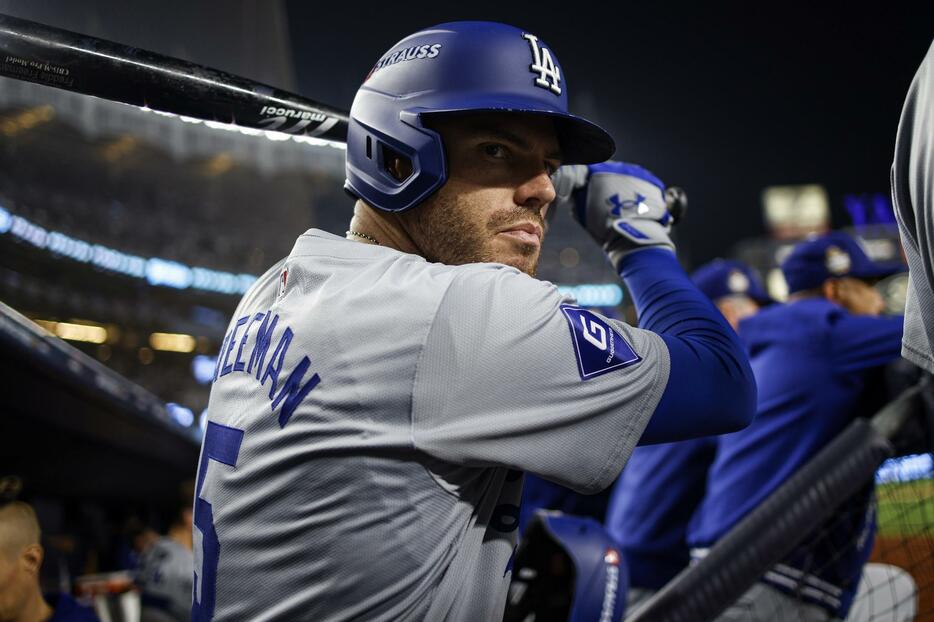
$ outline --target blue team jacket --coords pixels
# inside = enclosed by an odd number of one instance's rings
[[[686,441],[637,447],[631,456],[612,491],[605,521],[607,530],[619,543],[630,571],[630,586],[658,590],[689,564],[690,556],[686,540],[688,522],[705,494],[707,471],[714,457],[717,437],[704,437]]]
[[[775,305],[740,323],[739,333],[749,351],[750,361],[758,385],[757,416],[745,430],[719,437],[716,457],[708,474],[707,493],[689,527],[688,542],[693,547],[709,547],[840,432],[854,417],[870,415],[884,403],[879,369],[899,356],[903,319],[899,317],[856,316],[825,299],[806,299],[786,305]],[[824,527],[820,545],[803,547],[767,575],[765,580],[779,588],[790,590],[840,615],[849,609],[863,566],[871,549],[874,521],[871,484]]]
[[[80,605],[74,598],[67,594],[61,593],[55,594],[45,594],[45,601],[53,608],[53,613],[51,618],[46,622],[100,622],[98,617],[91,608]]]

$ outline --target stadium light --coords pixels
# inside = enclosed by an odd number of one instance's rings
[[[149,338],[149,344],[155,350],[185,353],[193,352],[196,346],[196,340],[193,336],[186,334],[156,332],[151,334]]]
[[[195,355],[192,360],[191,369],[195,381],[199,384],[208,384],[212,382],[218,357],[205,355]]]
[[[194,415],[192,410],[179,404],[171,402],[167,402],[166,405],[166,411],[170,418],[183,427],[190,427],[194,422]]]
[[[0,206],[0,235],[7,233],[38,248],[49,251],[57,257],[66,257],[82,263],[88,263],[105,270],[148,281],[151,285],[182,289],[192,288],[224,294],[237,295],[245,293],[257,277],[250,274],[236,274],[199,267],[192,267],[185,264],[156,257],[146,258],[129,254],[101,245],[78,239],[57,231],[50,231]]]
[[[12,228],[13,220],[13,216],[4,208],[0,207],[0,233],[7,233]]]
[[[106,342],[108,336],[107,329],[102,326],[90,324],[82,324],[50,321],[46,320],[32,320],[37,324],[41,326],[54,335],[66,340],[101,344]]]
[[[561,294],[572,296],[580,307],[613,307],[619,305],[623,299],[623,292],[621,286],[614,284],[582,284],[578,285],[558,285],[558,289]]]

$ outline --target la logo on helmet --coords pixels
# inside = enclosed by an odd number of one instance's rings
[[[559,68],[556,65],[548,48],[539,45],[537,37],[531,34],[523,34],[522,36],[529,41],[533,57],[533,62],[530,66],[530,71],[539,74],[535,81],[535,85],[550,90],[557,95],[561,94],[560,80],[561,80]]]

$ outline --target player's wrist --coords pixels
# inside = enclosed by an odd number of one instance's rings
[[[643,270],[661,274],[673,269],[683,273],[683,268],[679,263],[673,246],[652,246],[636,249],[629,249],[608,254],[619,276],[624,280]]]
[[[635,247],[628,240],[616,239],[604,246],[604,250],[611,263],[619,274],[622,265],[626,258],[634,254],[640,254],[646,251],[652,251],[659,250],[663,252],[665,256],[669,256],[674,257],[676,252],[674,244],[666,235],[665,239],[660,239],[653,243]],[[654,253],[647,256],[654,257]]]

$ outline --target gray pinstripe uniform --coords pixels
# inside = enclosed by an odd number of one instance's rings
[[[501,620],[510,578],[523,471],[530,471],[582,492],[596,492],[614,481],[658,403],[669,377],[668,349],[657,335],[595,315],[570,315],[556,287],[499,264],[445,265],[426,262],[424,258],[311,230],[299,238],[289,257],[265,274],[245,296],[231,323],[233,345],[223,349],[210,399],[208,421],[243,433],[234,465],[208,460],[199,497],[211,503],[218,542],[215,620]],[[319,380],[282,423],[287,398],[271,398],[306,355]],[[269,382],[251,363],[261,322],[248,320],[236,331],[240,318],[264,318],[268,312],[279,318],[268,349],[281,368]],[[581,357],[588,343],[606,347],[606,362],[630,346],[639,359],[587,376]],[[196,529],[196,571],[205,576],[202,536]],[[581,340],[573,322],[579,320],[595,331]],[[294,332],[286,351],[278,356],[285,328]],[[196,584],[196,599],[208,589]]]
[[[931,351],[934,344],[934,42],[930,48],[911,85],[903,110],[897,133],[895,155],[892,171],[892,185],[893,201],[902,241],[910,271],[903,339],[903,357],[934,374],[934,356]]]
[[[136,581],[143,594],[143,610],[156,609],[176,621],[188,620],[190,613],[190,597],[192,590],[192,552],[168,537],[160,537],[141,557]]]

